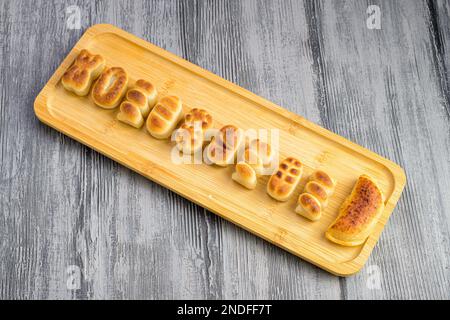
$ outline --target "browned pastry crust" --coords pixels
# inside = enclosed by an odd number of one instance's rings
[[[296,213],[297,213],[313,221],[316,221],[320,219],[321,215],[322,207],[319,200],[315,197],[312,195],[308,193],[303,193],[299,196],[298,200],[296,210],[295,208]]]
[[[185,116],[183,124],[177,130],[175,137],[177,148],[185,154],[191,154],[196,152],[202,149],[204,141],[204,135],[205,131],[211,128],[213,119],[211,115],[205,110],[197,108],[192,108]]]
[[[175,96],[166,96],[161,99],[152,110],[149,115],[146,123],[147,131],[154,137],[158,139],[165,139],[169,137],[179,121],[182,117],[182,104],[181,99]]]
[[[221,166],[225,166],[232,163],[234,159],[235,155],[243,140],[243,134],[242,130],[233,125],[226,125],[220,129],[217,135],[213,138],[209,144],[206,149],[206,156],[208,161],[217,165]]]
[[[248,164],[244,162],[239,162],[235,167],[235,171],[232,175],[232,179],[248,189],[253,189],[256,187],[257,181],[256,174],[253,168]]]
[[[322,185],[326,190],[329,198],[333,193],[336,185],[336,181],[328,174],[325,171],[321,170],[317,170],[310,176],[309,180],[311,181],[315,181]]]
[[[286,201],[291,196],[297,185],[300,180],[303,170],[303,164],[298,160],[292,157],[288,157],[281,162],[278,168],[270,178],[267,185],[267,192],[270,196],[279,201]]]
[[[328,201],[328,194],[325,188],[319,183],[315,181],[309,181],[306,185],[304,191],[304,192],[308,193],[312,195],[318,200],[320,201],[322,208],[326,208]]]
[[[128,101],[125,101],[121,103],[120,107],[120,111],[117,115],[117,119],[132,126],[136,128],[140,128],[144,122],[144,119],[138,106]]]
[[[104,68],[105,64],[105,59],[101,56],[92,54],[87,50],[83,48],[73,63],[63,75],[61,80],[62,84],[66,90],[73,92],[79,96],[83,96],[87,95],[90,89],[92,82],[100,75]]]
[[[98,79],[94,85],[92,91],[92,97],[95,104],[105,109],[112,109],[116,107],[124,95],[128,84],[128,75],[124,69],[120,67],[113,67],[104,71]]]
[[[384,209],[384,196],[374,180],[370,177],[366,175],[360,176],[351,193],[344,202],[340,208],[338,217],[328,229],[326,233],[326,237],[333,242],[346,246],[356,246],[362,244],[372,232],[379,219]]]

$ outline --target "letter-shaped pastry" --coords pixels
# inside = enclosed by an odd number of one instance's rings
[[[292,157],[288,157],[280,163],[278,168],[270,178],[267,185],[267,193],[273,198],[279,201],[286,201],[291,196],[297,185],[300,180],[303,171],[303,167],[302,163],[298,160]]]
[[[95,104],[102,108],[107,109],[112,109],[118,106],[119,103],[126,91],[128,82],[128,75],[124,69],[120,67],[113,67],[104,71],[98,79],[94,85],[92,91],[92,98]]]
[[[327,206],[329,197],[333,194],[336,183],[336,181],[330,177],[327,173],[321,170],[317,170],[310,176],[309,181],[306,185],[303,193],[299,197],[297,205],[295,212],[313,221],[316,221],[320,219],[322,211]],[[314,212],[311,211],[312,206],[314,206]],[[319,206],[316,204],[319,203]]]
[[[238,162],[240,163],[236,164],[235,171],[232,175],[232,179],[249,189],[253,189],[256,187],[257,181],[256,174],[252,167],[248,164],[244,162]]]
[[[360,176],[351,193],[346,199],[340,208],[338,216],[326,232],[326,238],[335,243],[346,246],[356,246],[362,244],[372,232],[380,217],[384,209],[384,196],[374,180],[370,177],[366,175]]]
[[[297,213],[313,221],[315,221],[319,220],[321,216],[321,212],[322,208],[320,202],[317,198],[312,195],[308,193],[303,193],[299,196],[298,200],[296,210],[295,208],[296,213]]]
[[[309,181],[306,185],[304,189],[304,192],[313,195],[316,199],[320,201],[322,209],[326,207],[328,203],[328,195],[326,189],[319,183],[315,181]]]
[[[206,110],[194,108],[185,115],[184,123],[177,129],[175,139],[177,148],[185,154],[192,154],[202,149],[204,141],[204,133],[212,127],[212,117]]]
[[[333,193],[336,185],[336,181],[332,178],[325,172],[321,170],[317,170],[310,176],[309,181],[314,181],[322,185],[325,189],[327,193],[328,197],[330,197]]]
[[[117,115],[117,119],[134,127],[140,128],[144,122],[145,118],[153,107],[156,102],[157,91],[152,84],[144,80],[140,79],[136,83],[135,87],[127,91],[125,98],[126,100],[121,103],[119,112]]]
[[[92,83],[102,72],[105,66],[105,59],[99,55],[93,55],[87,50],[83,49],[70,67],[63,75],[61,80],[62,84],[66,90],[73,92],[79,96],[84,96],[88,94]]]
[[[210,162],[220,166],[226,166],[229,164],[233,163],[234,158],[243,140],[244,136],[242,130],[238,128],[233,125],[226,125],[220,129],[216,137],[213,137],[209,145],[205,148],[206,157]]]
[[[164,139],[169,138],[177,124],[183,116],[182,107],[182,103],[181,99],[175,96],[166,96],[161,99],[152,110],[149,115],[146,122],[147,131],[154,137],[158,139]]]

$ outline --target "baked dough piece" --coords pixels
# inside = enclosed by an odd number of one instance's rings
[[[125,97],[127,101],[129,101],[138,106],[143,117],[146,118],[153,107],[156,103],[157,97],[157,91],[155,87],[149,82],[142,79],[137,80],[135,85],[132,89],[128,90]]]
[[[256,174],[253,168],[248,164],[244,162],[238,162],[240,163],[236,164],[235,171],[232,175],[232,179],[248,189],[253,189],[256,187],[257,181]]]
[[[384,196],[374,180],[370,177],[366,175],[360,176],[351,193],[346,199],[340,208],[338,216],[326,232],[326,238],[333,242],[346,246],[356,246],[362,244],[372,232],[380,217],[384,209]]]
[[[315,181],[309,181],[306,185],[304,189],[304,192],[313,195],[316,199],[320,201],[322,209],[326,207],[328,203],[328,194],[325,188],[319,183]]]
[[[63,75],[61,81],[62,84],[66,90],[73,92],[79,96],[83,96],[87,95],[91,87],[92,82],[101,74],[105,66],[105,59],[100,55],[93,55],[87,50],[83,48],[73,63]]]
[[[315,181],[322,185],[326,191],[329,198],[333,193],[337,182],[333,178],[324,171],[322,170],[317,170],[310,176],[309,180],[311,181]]]
[[[95,104],[102,108],[107,109],[111,109],[116,108],[126,91],[128,83],[128,75],[124,69],[120,67],[113,67],[108,69],[103,72],[94,85],[92,91],[92,98]]]
[[[143,124],[144,123],[144,119],[138,107],[132,103],[128,101],[125,101],[121,103],[119,112],[117,115],[117,119],[136,128],[140,128]]]
[[[193,108],[192,110],[185,115],[184,123],[177,129],[175,137],[176,145],[179,150],[185,154],[192,154],[202,149],[204,141],[204,133],[212,127],[212,116],[205,110],[197,108]]]
[[[322,208],[320,202],[317,198],[312,195],[308,193],[303,193],[299,196],[298,200],[297,205],[295,212],[301,215],[310,220],[315,221],[319,220],[321,218],[321,214]]]
[[[134,127],[139,128],[143,125],[145,117],[147,116],[150,111],[150,108],[154,106],[157,94],[156,90],[152,84],[144,80],[141,79],[136,82],[136,86],[128,90],[125,96],[125,101],[122,102],[120,106],[120,110],[117,115],[117,119]]]
[[[206,157],[210,162],[220,166],[226,166],[229,164],[233,163],[235,156],[237,151],[241,145],[244,136],[242,130],[233,125],[226,125],[220,129],[216,137],[213,137],[210,143],[206,148]]]
[[[147,131],[154,137],[158,139],[165,139],[169,137],[179,121],[180,121],[183,115],[182,108],[182,103],[181,99],[175,96],[166,96],[161,99],[152,110],[149,115],[146,123]]]
[[[275,172],[270,178],[267,185],[267,193],[273,198],[279,201],[286,201],[291,196],[297,185],[300,180],[303,170],[303,164],[298,160],[292,157],[288,157],[280,163],[278,168]]]

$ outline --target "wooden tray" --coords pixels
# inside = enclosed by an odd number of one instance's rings
[[[394,163],[325,129],[203,69],[185,60],[113,26],[101,24],[89,28],[61,64],[35,100],[34,108],[37,116],[41,121],[133,170],[251,232],[292,253],[334,274],[345,276],[358,272],[367,260],[399,198],[406,181],[404,170]],[[268,176],[258,177],[258,186],[254,191],[247,190],[231,180],[232,166],[225,168],[203,164],[173,164],[170,157],[173,144],[169,141],[155,140],[145,130],[145,126],[138,130],[117,121],[115,117],[117,110],[104,110],[95,106],[89,96],[81,98],[65,91],[60,82],[61,77],[83,47],[106,58],[107,66],[123,66],[130,75],[130,84],[142,77],[156,85],[160,96],[171,94],[181,97],[186,108],[195,106],[207,109],[214,117],[214,127],[218,128],[225,124],[233,124],[244,129],[255,128],[280,128],[280,159],[290,155],[298,158],[306,165],[303,177],[292,198],[285,203],[276,202],[265,193]],[[386,197],[386,208],[373,233],[362,246],[354,247],[345,247],[331,243],[324,236],[324,232],[336,216],[340,205],[351,190],[359,175],[367,173],[377,179]],[[320,221],[310,222],[294,213],[295,204],[309,174],[318,167],[327,171],[338,180],[338,185]]]

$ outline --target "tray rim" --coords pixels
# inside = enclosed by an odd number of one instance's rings
[[[202,207],[277,246],[337,276],[350,276],[360,271],[368,259],[397,203],[406,184],[406,177],[404,169],[397,164],[363,147],[316,124],[227,80],[149,42],[110,24],[95,24],[88,28],[67,55],[47,82],[34,101],[34,111],[38,119],[45,124],[121,164],[154,182],[159,184]],[[167,59],[182,67],[215,83],[230,90],[244,98],[263,106],[276,113],[345,147],[353,150],[366,157],[383,165],[392,175],[394,184],[391,196],[385,202],[385,208],[382,215],[385,219],[380,228],[376,228],[366,241],[358,254],[354,259],[339,263],[332,263],[316,256],[316,260],[311,259],[304,249],[295,251],[271,239],[267,236],[248,226],[232,219],[233,212],[224,207],[220,208],[221,212],[217,209],[218,203],[205,198],[201,201],[190,196],[186,190],[176,190],[166,183],[162,175],[158,176],[157,170],[147,171],[133,167],[124,161],[116,151],[100,141],[92,138],[73,127],[68,126],[51,115],[47,107],[47,95],[56,85],[64,72],[70,65],[81,49],[90,41],[98,35],[107,33],[116,34],[141,47]]]

